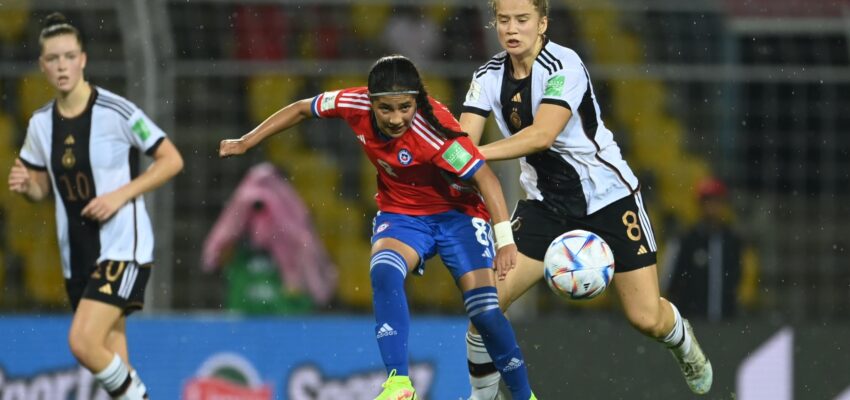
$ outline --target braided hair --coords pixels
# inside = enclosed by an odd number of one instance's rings
[[[425,119],[429,123],[440,133],[447,138],[451,139],[468,135],[464,132],[454,130],[442,125],[435,115],[419,73],[412,61],[401,55],[389,55],[381,58],[375,62],[370,71],[368,79],[368,87],[369,93],[387,93],[416,92],[416,101],[417,109]]]
[[[39,44],[42,46],[47,39],[66,34],[70,34],[75,36],[82,50],[84,50],[82,34],[80,32],[76,27],[72,25],[64,15],[58,12],[53,12],[45,18],[44,26],[39,35]]]

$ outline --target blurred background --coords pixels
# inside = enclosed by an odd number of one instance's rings
[[[131,99],[159,124],[182,151],[187,166],[174,182],[146,196],[157,236],[156,264],[139,330],[180,325],[200,314],[224,324],[230,317],[246,323],[284,316],[280,321],[338,321],[340,331],[347,330],[350,317],[370,330],[371,301],[368,266],[375,174],[347,127],[339,121],[308,122],[279,135],[243,158],[220,160],[216,153],[219,140],[242,135],[281,107],[324,91],[364,84],[371,64],[380,56],[400,52],[417,62],[430,93],[458,115],[473,71],[500,50],[486,1],[436,0],[250,0],[2,0],[0,12],[0,166],[10,167],[23,142],[30,115],[54,96],[38,69],[38,36],[45,15],[60,10],[82,31],[88,55],[87,80]],[[726,353],[729,368],[718,373],[719,398],[748,398],[737,365],[767,339],[785,341],[786,328],[839,357],[807,372],[789,373],[789,390],[799,398],[837,398],[850,383],[846,333],[850,314],[850,264],[847,260],[850,211],[850,0],[646,0],[551,0],[548,35],[553,40],[576,50],[588,66],[604,119],[640,180],[660,247],[659,270],[662,292],[686,307],[708,352]],[[587,365],[608,369],[616,359],[617,374],[583,373],[567,384],[571,393],[592,393],[589,382],[618,382],[602,399],[647,392],[632,398],[688,398],[673,361],[629,329],[611,292],[590,302],[569,302],[553,296],[543,284],[509,311],[532,367],[552,398],[562,398],[555,368],[533,368],[554,342],[567,341],[564,331],[593,332],[591,342],[621,343],[623,351]],[[32,204],[4,189],[0,194],[0,319],[26,324],[48,319],[62,326],[67,309],[56,245],[52,203]],[[231,235],[227,207],[238,207],[238,187],[263,163],[285,193],[280,204],[307,219],[299,237],[281,239],[288,247],[262,246],[252,234]],[[431,398],[458,398],[465,393],[446,382],[464,383],[462,302],[447,272],[433,259],[424,277],[408,280],[409,297],[414,317],[426,315],[438,324],[448,321],[459,370],[453,377],[436,379]],[[290,368],[259,373],[279,398],[322,398],[293,395]],[[515,161],[495,163],[511,205],[522,196]],[[641,370],[642,345],[656,358],[665,384]],[[241,205],[258,213],[239,225],[246,233],[270,205],[248,200]],[[14,370],[18,354],[11,347],[0,365],[8,377],[32,375]],[[842,378],[824,387],[818,372],[827,369]],[[369,334],[363,339],[372,359],[379,359]],[[500,136],[491,125],[485,142]],[[205,354],[185,368],[198,368]]]

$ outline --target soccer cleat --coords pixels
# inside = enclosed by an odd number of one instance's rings
[[[706,357],[698,343],[688,320],[683,320],[686,331],[686,334],[690,336],[691,342],[691,348],[688,354],[680,357],[673,353],[677,361],[689,387],[695,394],[705,394],[710,390],[713,380],[713,370],[710,362]]]
[[[398,376],[395,369],[393,369],[386,381],[381,386],[385,389],[374,400],[418,400],[416,393],[408,376]]]

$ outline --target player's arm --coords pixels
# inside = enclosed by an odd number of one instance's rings
[[[220,158],[236,155],[241,155],[261,142],[268,137],[296,125],[306,119],[312,117],[311,105],[313,98],[300,100],[283,108],[272,115],[248,133],[237,139],[225,139],[220,142],[219,153]]]
[[[501,186],[496,175],[486,163],[477,170],[470,180],[477,187],[491,216],[493,224],[494,235],[496,240],[497,254],[495,261],[497,276],[500,280],[504,278],[508,272],[516,266],[517,248],[514,243],[508,211]]]
[[[164,138],[153,153],[153,162],[147,170],[125,185],[112,192],[101,195],[90,201],[82,211],[81,215],[100,221],[105,221],[112,217],[116,211],[129,201],[162,185],[182,170],[184,163],[181,155],[170,139]]]
[[[41,171],[27,168],[19,158],[16,158],[14,164],[11,169],[8,179],[9,191],[24,195],[29,201],[41,201],[49,195],[50,191],[50,183],[47,171]]]
[[[532,124],[511,136],[479,147],[479,150],[487,160],[500,160],[513,159],[549,149],[553,144],[566,125],[572,115],[571,110],[561,105],[542,103]]]
[[[470,140],[477,146],[478,146],[483,135],[486,122],[486,118],[480,115],[470,112],[465,112],[461,114],[459,122],[461,126],[461,130],[469,135]]]

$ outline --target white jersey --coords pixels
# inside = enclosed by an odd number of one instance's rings
[[[509,56],[505,52],[499,53],[475,72],[464,103],[464,112],[471,112],[487,117],[491,111],[500,130],[506,138],[532,124],[541,103],[560,105],[571,110],[573,115],[550,149],[520,158],[521,172],[520,180],[528,198],[541,201],[551,210],[570,216],[582,216],[590,214],[638,190],[638,180],[624,160],[610,130],[605,127],[587,70],[579,56],[572,50],[547,40],[534,63],[529,77],[519,80],[513,78]]]
[[[93,87],[93,91],[86,109],[80,116],[69,119],[61,117],[53,101],[35,112],[30,120],[25,141],[19,157],[30,168],[48,172],[55,197],[57,232],[65,278],[87,276],[91,267],[104,260],[127,261],[145,264],[153,261],[154,236],[142,196],[133,199],[120,208],[111,219],[102,224],[81,216],[81,211],[93,198],[117,190],[139,174],[139,150],[151,156],[165,137],[165,133],[131,102],[102,88]]]

